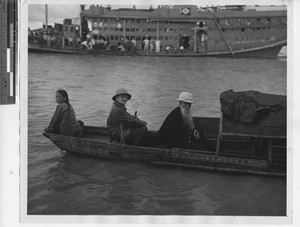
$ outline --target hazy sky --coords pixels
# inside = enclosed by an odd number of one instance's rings
[[[53,25],[55,23],[63,23],[64,18],[70,18],[75,19],[80,17],[79,12],[80,14],[80,5],[52,5],[48,4],[48,23],[49,25]],[[44,4],[42,5],[29,5],[28,8],[28,26],[32,29],[41,28],[46,19],[45,12],[45,6]]]
[[[80,22],[80,1],[82,4],[83,1],[73,0],[76,2],[72,5],[68,4],[72,1],[60,0],[56,0],[50,1],[44,0],[40,0],[41,3],[43,1],[48,4],[48,25],[54,25],[54,23],[63,23],[63,20],[67,18],[73,19],[73,22],[77,17]],[[105,7],[109,4],[114,8],[123,8],[121,7],[132,8],[134,4],[138,9],[143,8],[149,8],[151,4],[154,8],[158,5],[163,5],[164,2],[160,0],[131,0],[123,1],[121,4],[114,1],[109,1],[103,0],[98,2],[93,4],[101,4]],[[45,4],[29,4],[28,7],[28,26],[32,29],[42,28],[43,24],[45,21]],[[244,0],[233,1],[199,0],[173,0],[165,5],[180,5],[187,4],[200,6],[199,3],[203,6],[212,5],[223,5],[232,3],[249,4],[253,5],[259,3],[254,0],[242,1]],[[279,5],[284,3],[286,1],[272,0],[260,0],[259,2],[262,6],[263,4],[268,5],[277,3]],[[93,2],[88,2],[91,3],[86,5],[87,10]],[[38,0],[32,0],[38,2]],[[87,3],[87,0],[84,2]]]
[[[55,23],[63,23],[63,20],[67,18],[73,19],[73,22],[77,17],[79,23],[80,19],[80,5],[58,5],[48,4],[48,23],[49,25],[53,25]],[[34,5],[30,4],[28,6],[28,26],[32,29],[34,29],[41,28],[45,22],[46,18],[45,13],[45,4]],[[112,8],[118,8],[125,7],[130,8],[134,6],[132,5],[112,5]],[[148,8],[151,6],[149,5],[136,5],[136,8]],[[90,5],[86,5],[86,9],[87,9],[91,6]],[[108,4],[102,4],[105,8]]]

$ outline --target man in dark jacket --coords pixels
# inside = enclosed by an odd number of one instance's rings
[[[188,92],[182,92],[177,100],[179,101],[179,106],[174,109],[167,117],[160,128],[158,132],[159,139],[162,143],[170,148],[181,148],[188,149],[186,148],[193,149],[204,149],[205,141],[203,130],[197,130],[195,127],[190,108],[192,103],[194,103],[192,94]]]
[[[123,88],[117,90],[115,95],[112,98],[114,102],[111,109],[109,116],[107,120],[107,126],[112,141],[114,140],[123,143],[140,146],[144,144],[147,131],[146,122],[141,120],[136,116],[131,115],[127,112],[127,108],[125,106],[127,102],[131,97],[127,90]]]

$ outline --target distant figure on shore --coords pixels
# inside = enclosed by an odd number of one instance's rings
[[[184,46],[180,46],[180,53],[183,53],[184,51]]]
[[[149,40],[147,36],[143,41],[144,45],[144,52],[148,52],[149,50]]]
[[[136,48],[136,41],[134,37],[132,37],[131,41],[133,44],[133,48]]]
[[[60,134],[68,136],[78,137],[82,137],[83,135],[83,122],[81,121],[77,121],[76,117],[75,112],[72,105],[69,102],[68,93],[64,90],[58,90],[56,93],[56,98],[55,96],[56,101],[58,104],[55,111],[53,116],[49,124],[50,125],[43,130],[46,132]]]
[[[194,123],[192,116],[191,109],[191,104],[194,103],[192,94],[188,92],[182,92],[176,100],[179,101],[179,106],[174,109],[167,117],[158,131],[158,135],[159,139],[162,143],[170,148],[198,149],[202,149],[205,148],[205,139],[204,135],[203,130],[196,129]]]
[[[89,48],[90,50],[89,45],[87,40],[84,40],[81,44],[81,49],[85,49],[89,50]]]
[[[109,116],[107,120],[107,127],[112,141],[116,141],[127,144],[132,145],[141,146],[144,144],[147,131],[146,122],[139,119],[136,115],[134,116],[128,113],[125,106],[127,102],[132,96],[128,93],[126,89],[121,88],[116,91],[116,94],[112,98],[114,102],[111,109]]]
[[[152,52],[154,48],[154,40],[151,38],[149,42],[150,44],[150,51],[148,52]]]
[[[170,50],[171,48],[168,44],[166,47],[166,52],[169,53],[170,53]]]
[[[160,51],[160,40],[157,38],[155,41],[155,47],[156,53],[159,53]]]

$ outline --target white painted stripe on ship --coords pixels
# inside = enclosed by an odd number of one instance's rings
[[[10,52],[10,48],[7,48],[7,73],[11,72],[10,71],[10,57],[11,59]]]
[[[12,96],[13,96],[13,89],[14,81],[13,72],[10,72],[10,79],[9,84],[10,82],[10,88],[9,95]]]

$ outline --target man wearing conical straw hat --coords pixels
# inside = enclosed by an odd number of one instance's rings
[[[116,91],[116,94],[111,98],[114,102],[111,109],[109,116],[107,120],[107,127],[112,141],[116,141],[127,144],[132,145],[140,146],[144,145],[146,135],[147,131],[146,122],[139,119],[136,115],[132,115],[127,112],[127,108],[125,106],[128,100],[130,100],[132,96],[128,93],[126,89],[121,88]]]

